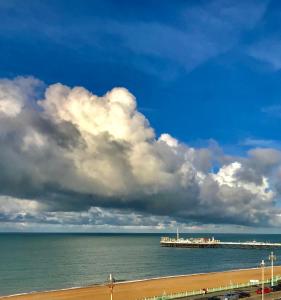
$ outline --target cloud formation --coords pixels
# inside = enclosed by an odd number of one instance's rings
[[[216,1],[209,1],[183,8],[178,16],[180,27],[163,24],[159,22],[134,22],[133,24],[119,23],[108,23],[104,30],[122,38],[124,45],[137,54],[148,55],[152,57],[162,58],[170,60],[174,66],[176,64],[188,71],[192,70],[201,64],[214,57],[226,52],[235,46],[244,32],[253,28],[260,20],[265,13],[268,1],[244,1],[220,0]]]
[[[269,38],[263,38],[259,41],[250,46],[248,50],[249,55],[250,55],[256,59],[268,64],[272,67],[274,71],[276,71],[280,70],[281,66],[281,55],[280,57],[281,43],[279,37],[277,38],[271,37]]]
[[[12,80],[2,79],[0,83],[0,218],[1,222],[34,222],[50,224],[111,224],[145,226],[168,226],[176,221],[188,224],[233,224],[254,226],[275,226],[281,224],[280,209],[276,208],[276,200],[281,189],[277,179],[281,172],[281,151],[269,148],[256,148],[249,151],[247,157],[233,157],[225,155],[218,146],[196,149],[182,143],[167,133],[157,136],[145,116],[138,111],[135,97],[126,88],[115,88],[100,97],[81,87],[71,88],[59,83],[44,87],[43,83],[34,78],[19,78]],[[44,89],[44,97],[38,93]],[[213,171],[214,165],[218,168],[218,172]]]
[[[106,1],[103,7],[97,2],[85,3],[84,8],[88,13],[81,14],[80,8],[68,3],[68,8],[50,3],[33,2],[27,6],[20,1],[12,1],[0,5],[0,16],[2,20],[0,35],[3,40],[2,51],[15,52],[15,58],[20,55],[17,49],[6,48],[6,44],[9,44],[12,36],[19,48],[27,46],[31,53],[40,49],[42,53],[39,60],[33,59],[39,64],[46,50],[47,56],[55,48],[64,49],[60,52],[55,51],[56,56],[66,61],[73,67],[73,58],[84,61],[83,69],[114,64],[119,65],[124,69],[131,67],[135,71],[164,80],[171,79],[191,71],[211,59],[235,49],[244,35],[255,27],[262,20],[270,0],[246,0],[242,1],[226,0],[210,0],[178,3],[174,6],[168,1],[157,1],[139,6],[138,4],[129,2],[124,5],[110,1]],[[53,78],[59,70],[51,66]],[[9,13],[12,9],[16,15]],[[50,18],[55,22],[49,22]]]

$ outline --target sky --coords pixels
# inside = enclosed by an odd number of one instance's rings
[[[265,0],[155,1],[96,0],[90,1],[58,0],[38,1],[0,0],[0,231],[155,232],[174,231],[178,225],[183,232],[231,232],[278,233],[281,225],[281,143],[280,130],[281,108],[281,2]]]

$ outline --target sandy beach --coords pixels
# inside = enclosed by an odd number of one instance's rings
[[[161,278],[146,280],[131,282],[125,282],[116,284],[114,288],[114,300],[135,300],[158,295],[188,291],[197,290],[204,288],[210,288],[240,283],[245,283],[252,279],[261,279],[261,269],[247,269],[245,270],[237,270],[202,274],[198,274],[165,278]],[[46,292],[41,292],[29,294],[5,297],[1,297],[0,299],[25,300],[76,300],[80,299],[87,300],[106,300],[110,299],[110,291],[108,287],[103,285],[71,289]],[[269,279],[271,275],[271,268],[265,268],[265,278]],[[274,269],[275,275],[281,275],[281,266],[276,266]]]

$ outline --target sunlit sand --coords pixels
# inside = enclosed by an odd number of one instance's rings
[[[203,274],[180,276],[165,278],[161,278],[146,280],[131,282],[117,283],[114,288],[114,300],[133,300],[165,294],[182,292],[195,290],[199,290],[205,288],[211,288],[235,284],[247,283],[251,280],[261,280],[261,268],[256,269],[252,269],[211,273]],[[23,295],[19,295],[10,297],[3,297],[0,299],[27,300],[62,300],[66,299],[101,300],[106,300],[110,299],[110,289],[105,284],[96,286],[48,292],[41,292]],[[265,279],[269,279],[271,275],[271,268],[265,268]],[[281,275],[281,266],[277,266],[275,269],[275,275]]]

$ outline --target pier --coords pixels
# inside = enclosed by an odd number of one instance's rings
[[[159,244],[163,247],[167,247],[190,248],[225,248],[248,249],[272,249],[281,248],[281,243],[261,242],[256,241],[238,242],[225,242],[218,240],[214,238],[191,238],[187,239],[179,238],[178,233],[176,238],[162,237]]]

